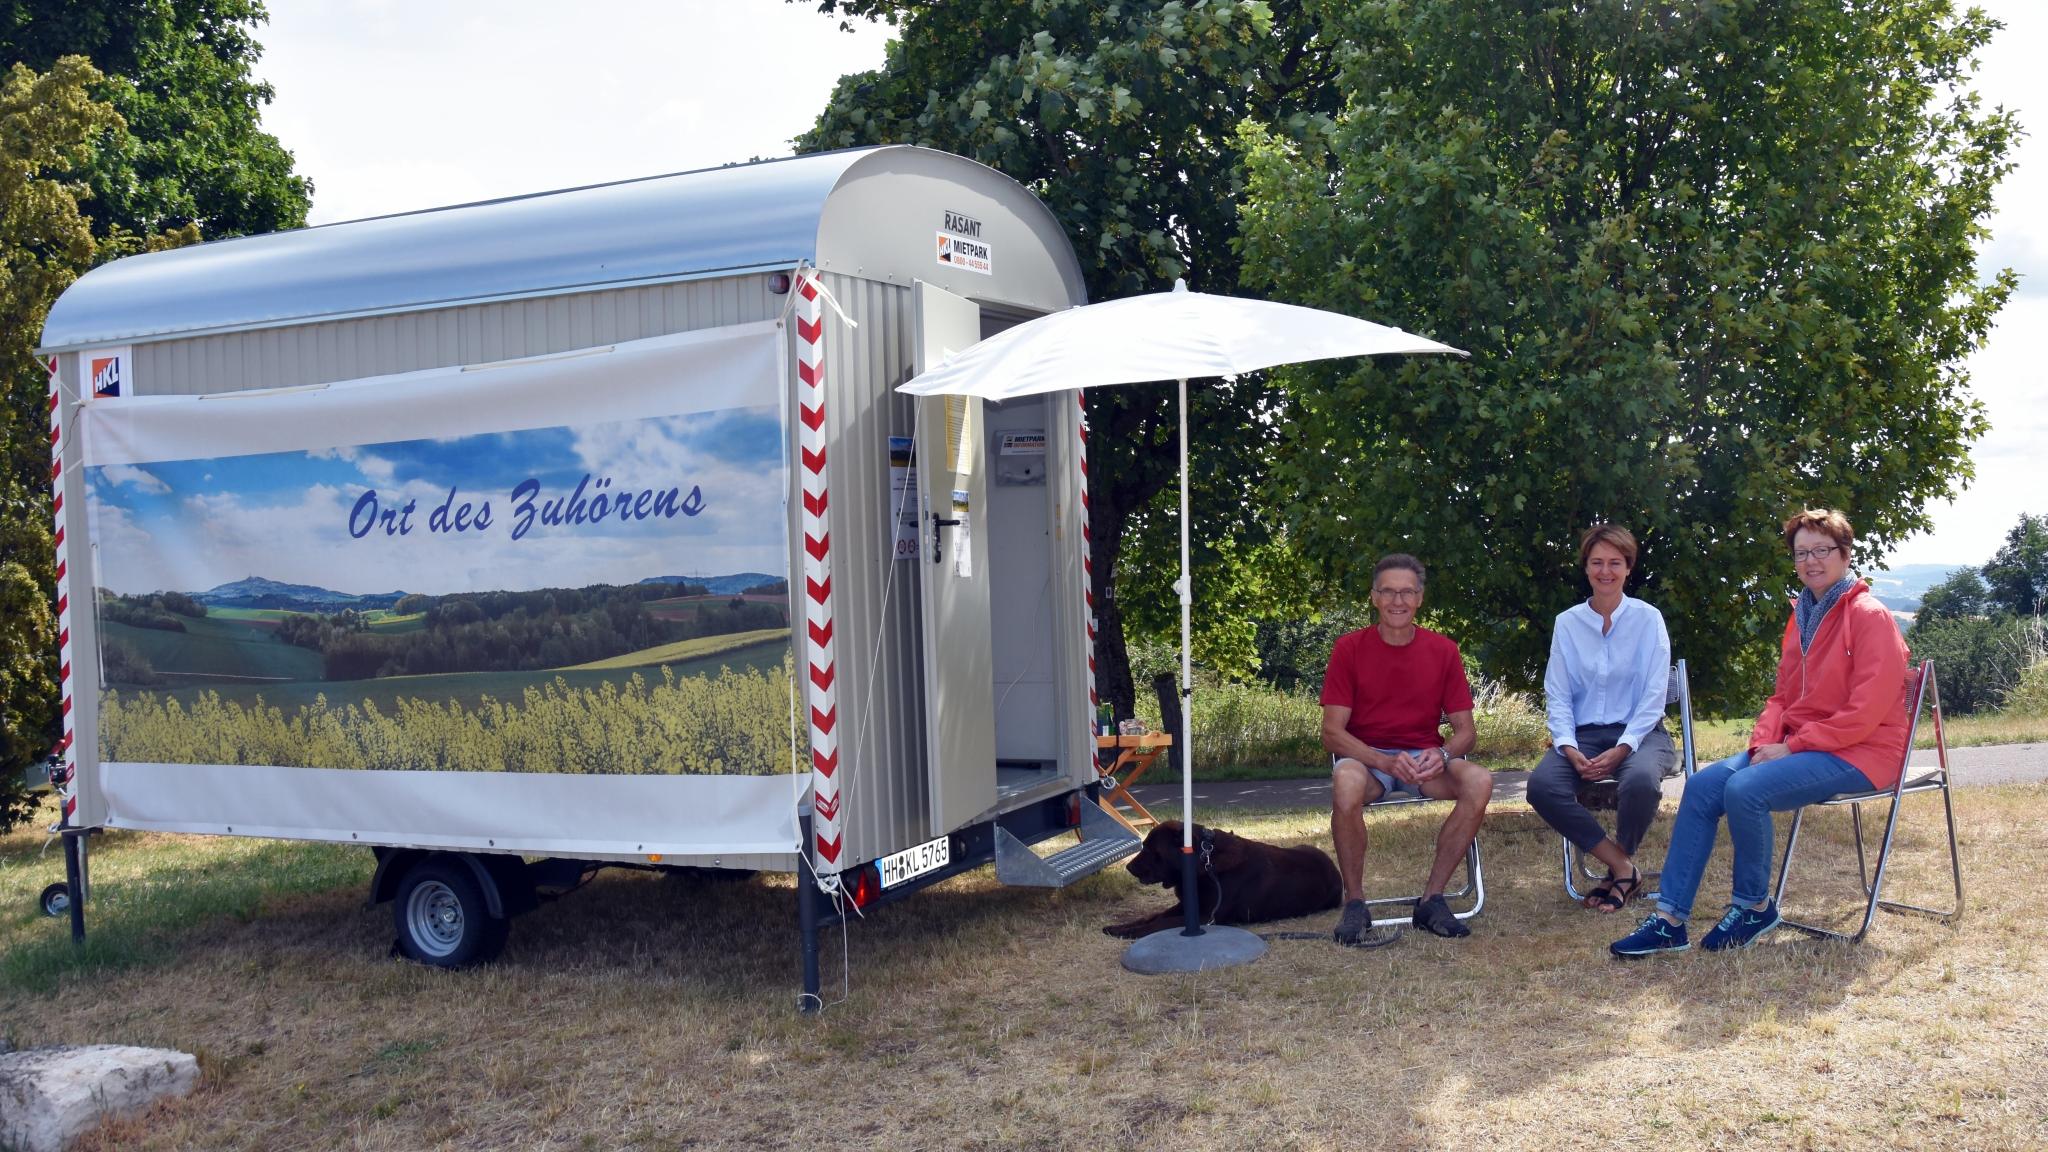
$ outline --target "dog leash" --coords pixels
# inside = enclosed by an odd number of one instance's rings
[[[1209,879],[1216,889],[1217,897],[1215,908],[1220,910],[1223,900],[1223,884],[1220,877],[1214,873],[1212,858],[1215,850],[1214,829],[1203,827],[1199,846],[1200,862],[1200,875]],[[1394,944],[1400,937],[1402,930],[1399,925],[1390,925],[1383,928],[1370,929],[1355,943],[1338,945],[1342,947],[1371,950]],[[1268,942],[1281,940],[1334,941],[1334,933],[1300,932],[1277,932],[1258,932],[1259,938]],[[1203,926],[1214,924],[1214,912]]]

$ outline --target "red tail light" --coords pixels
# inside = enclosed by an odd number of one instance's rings
[[[865,908],[879,898],[882,891],[878,869],[871,863],[856,869],[848,889],[850,897],[857,908]]]

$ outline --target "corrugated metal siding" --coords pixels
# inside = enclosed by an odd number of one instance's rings
[[[767,273],[744,276],[495,303],[135,345],[134,390],[137,395],[197,394],[322,383],[432,368],[515,359],[771,318],[780,315],[788,296],[771,292]]]
[[[892,390],[911,376],[913,325],[911,289],[828,273],[823,283],[859,328],[851,328],[828,309],[825,325],[835,636],[838,649],[838,682],[848,863],[868,860],[931,839],[921,675],[921,617],[915,584],[917,564],[893,560],[887,437],[912,435],[913,404]]]
[[[494,362],[772,318],[780,315],[788,296],[770,291],[768,274],[498,303],[142,344],[134,347],[136,395],[195,394],[320,383],[455,365]],[[794,853],[718,857],[719,867],[791,872],[797,866]],[[709,856],[672,862],[712,864]],[[89,723],[80,724],[81,741],[93,733]],[[74,375],[78,356],[68,356]]]
[[[892,390],[912,375],[912,294],[909,288],[827,273],[823,281],[858,329],[828,311],[826,329],[835,602],[848,863],[864,862],[930,838],[916,564],[893,561],[887,437],[912,435],[914,406]],[[771,292],[767,274],[506,302],[144,344],[134,348],[136,394],[192,394],[308,384],[560,352],[780,316],[788,296]],[[1079,475],[1070,421],[1053,427],[1050,477],[1059,490],[1055,625],[1061,636],[1061,715],[1071,732],[1062,766],[1077,783],[1089,777],[1085,668],[1080,611]],[[788,870],[793,857],[725,858],[724,866]],[[801,572],[800,530],[791,522],[790,572]],[[791,509],[799,508],[792,471]]]
[[[1079,406],[1073,393],[1060,393],[1050,398],[1047,477],[1054,490],[1053,591],[1058,722],[1062,725],[1063,775],[1080,785],[1096,777],[1091,725],[1093,714],[1088,698],[1086,629],[1083,566],[1087,542],[1081,530],[1080,490],[1082,482],[1078,436]]]

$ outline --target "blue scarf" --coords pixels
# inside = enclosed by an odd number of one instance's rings
[[[1795,620],[1797,624],[1801,651],[1807,651],[1818,628],[1827,613],[1854,584],[1854,579],[1846,577],[1830,588],[1824,595],[1817,597],[1810,588],[1803,588],[1795,603]]]

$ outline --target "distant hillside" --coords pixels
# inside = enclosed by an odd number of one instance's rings
[[[1898,566],[1892,569],[1870,573],[1869,577],[1873,592],[1886,607],[1896,613],[1912,613],[1918,610],[1920,599],[1928,588],[1943,581],[1952,573],[1962,568],[1974,566],[1963,564],[1916,564]]]
[[[710,593],[718,595],[733,595],[761,585],[783,582],[786,578],[762,573],[746,572],[717,576],[661,576],[641,580],[640,584],[694,584],[706,587]]]
[[[316,613],[332,613],[347,610],[390,609],[405,593],[400,591],[378,594],[346,594],[315,586],[292,584],[252,576],[192,595],[194,599],[207,606],[278,609]]]

